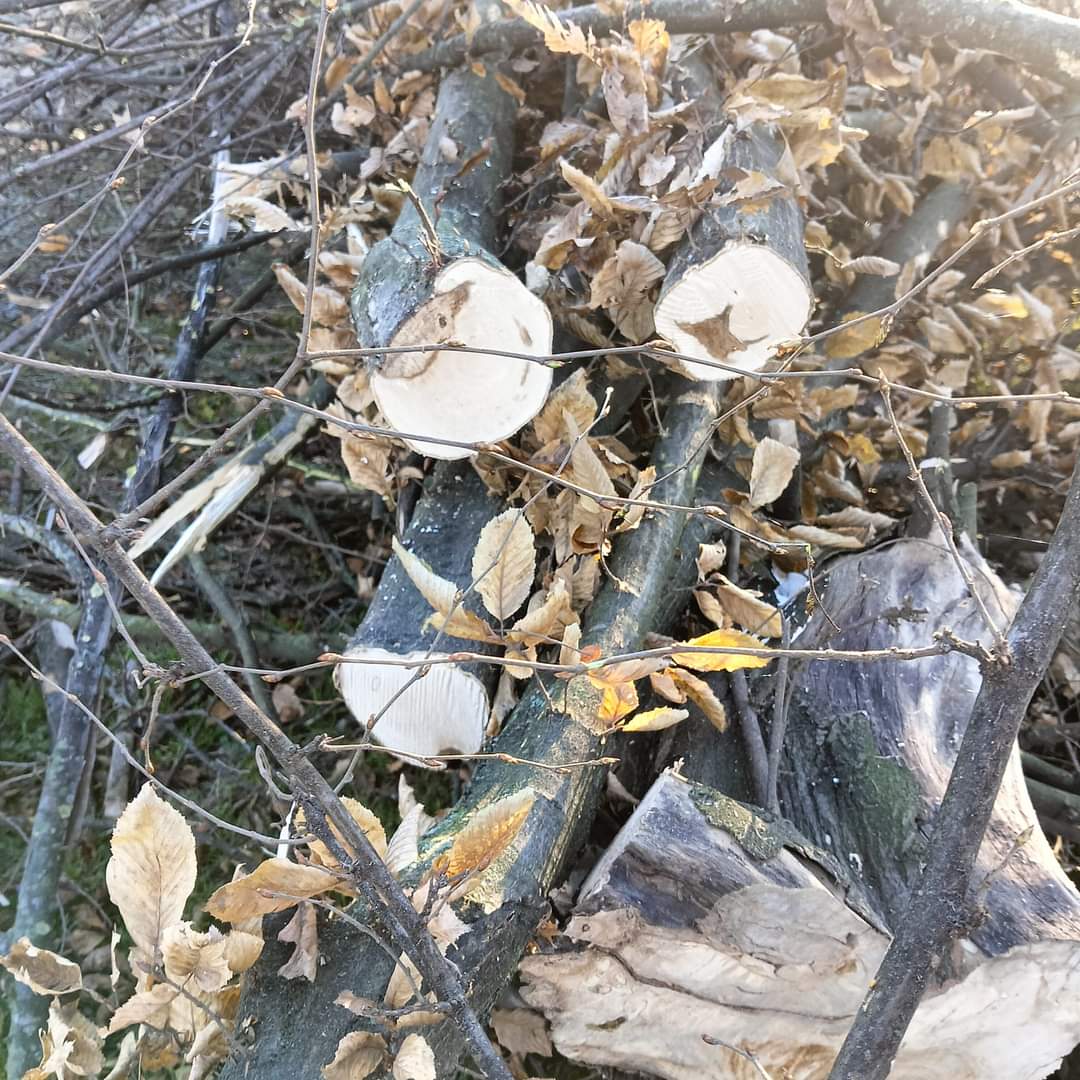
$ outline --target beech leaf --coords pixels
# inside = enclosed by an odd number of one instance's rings
[[[392,541],[392,548],[402,564],[404,570],[425,600],[438,612],[445,616],[449,614],[456,601],[459,590],[454,583],[436,574],[426,562],[407,550],[395,537]]]
[[[772,503],[781,495],[789,483],[800,460],[798,450],[774,439],[766,437],[760,441],[754,451],[751,475],[749,505],[752,510]]]
[[[206,903],[206,910],[214,917],[229,923],[288,909],[300,901],[337,888],[343,883],[340,876],[318,866],[303,866],[280,857],[275,857],[264,861],[251,874],[238,878],[215,891]]]
[[[676,653],[671,657],[675,663],[696,671],[732,671],[748,668],[760,668],[768,665],[770,658],[729,653]],[[685,642],[677,643],[676,648],[680,645],[698,648],[752,649],[760,650],[766,647],[756,637],[735,630],[718,629]]]
[[[687,710],[665,707],[661,707],[636,714],[619,729],[624,732],[644,732],[659,731],[674,726],[687,718],[690,714]]]
[[[535,539],[530,525],[520,510],[511,508],[496,516],[483,527],[474,550],[471,569],[473,580],[487,610],[497,619],[507,619],[518,610],[530,594],[535,573],[536,555]]]
[[[398,1052],[393,1065],[392,1074],[395,1080],[436,1080],[436,1069],[434,1053],[428,1043],[421,1035],[415,1033],[407,1036]]]
[[[167,928],[181,921],[185,905],[195,885],[197,868],[194,836],[183,816],[158,796],[151,784],[146,784],[118,818],[111,839],[111,856],[106,867],[106,882],[110,898],[119,910],[124,923],[137,949],[147,958],[153,957]]]
[[[26,936],[17,940],[6,955],[0,957],[0,964],[19,982],[29,987],[36,995],[59,995],[80,990],[82,986],[82,975],[79,965],[51,951],[34,946]]]
[[[513,842],[533,805],[535,794],[530,787],[500,799],[478,811],[458,834],[445,858],[444,870],[451,879],[467,872],[483,870]]]
[[[378,1067],[386,1051],[386,1044],[382,1037],[370,1032],[359,1031],[346,1034],[338,1043],[333,1060],[321,1069],[324,1080],[363,1080]]]

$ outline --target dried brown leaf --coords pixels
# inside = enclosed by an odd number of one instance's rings
[[[318,967],[319,952],[317,912],[313,904],[301,901],[288,924],[279,931],[277,937],[280,942],[293,944],[294,948],[291,956],[278,970],[278,974],[286,979],[304,978],[314,983]]]
[[[378,1068],[386,1052],[385,1040],[380,1036],[370,1032],[359,1031],[346,1034],[338,1043],[333,1060],[322,1068],[322,1074],[325,1080],[363,1080]]]
[[[147,959],[152,958],[160,945],[165,930],[182,919],[185,904],[195,885],[197,869],[194,836],[182,815],[158,796],[152,784],[147,783],[118,819],[111,840],[111,856],[106,868],[106,882],[110,898],[119,910],[137,950]]]
[[[763,600],[755,593],[740,587],[721,575],[716,586],[716,595],[720,604],[734,622],[751,632],[769,638],[781,638],[783,631],[781,614],[774,606]]]
[[[392,1070],[393,1080],[436,1080],[436,1069],[434,1053],[425,1039],[420,1034],[414,1033],[407,1036],[403,1042],[395,1058]]]
[[[536,557],[535,539],[530,524],[519,509],[510,508],[489,521],[482,529],[473,553],[471,572],[476,589],[489,613],[499,620],[509,619],[521,606],[530,594],[535,573]]]
[[[439,613],[445,616],[449,615],[456,602],[459,590],[454,583],[436,574],[427,563],[409,551],[394,537],[392,541],[392,547],[402,564],[404,570],[425,600]]]
[[[668,674],[671,680],[684,695],[684,699],[689,698],[702,712],[718,731],[726,731],[727,723],[726,711],[723,704],[716,696],[706,681],[681,668],[670,668]]]
[[[304,866],[280,857],[274,857],[263,862],[253,872],[223,886],[214,892],[206,904],[206,909],[212,916],[226,922],[237,922],[254,917],[288,909],[303,900],[340,887],[341,877],[319,866]]]
[[[767,437],[760,441],[754,451],[751,475],[749,505],[752,510],[772,503],[780,496],[789,484],[800,459],[798,450],[774,439]]]
[[[29,987],[36,995],[60,995],[80,990],[82,986],[82,975],[79,965],[51,951],[34,946],[28,937],[23,936],[17,940],[6,955],[0,957],[0,965],[19,982]]]
[[[507,7],[526,22],[543,34],[545,46],[553,53],[570,53],[597,62],[598,58],[594,39],[591,30],[586,34],[574,23],[561,19],[559,15],[537,0],[503,0]]]

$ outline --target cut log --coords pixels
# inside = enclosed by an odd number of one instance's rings
[[[977,662],[964,654],[955,653],[914,662],[793,662],[781,798],[785,822],[665,773],[587,880],[568,931],[579,951],[523,961],[524,996],[551,1020],[556,1048],[576,1060],[648,1071],[667,1077],[759,1077],[755,1063],[722,1045],[749,1051],[772,1076],[825,1078],[920,873],[923,852],[981,679]],[[890,1073],[901,1079],[1046,1077],[1080,1040],[1080,898],[1042,835],[1022,777],[1018,754],[1006,774],[979,860],[969,927],[936,974]],[[965,640],[987,639],[987,630],[948,552],[930,540],[908,539],[837,560],[819,580],[821,603],[795,637],[798,648],[863,650],[926,645],[946,626]],[[961,541],[983,599],[1004,626],[1017,601],[975,551]]]
[[[724,121],[714,75],[700,51],[682,60],[675,86],[694,107],[703,124],[706,149],[694,185],[713,179],[722,183],[672,257],[655,307],[655,329],[681,354],[751,372],[763,369],[778,344],[798,338],[814,306],[803,236],[803,219],[793,193],[777,175],[784,170],[785,143],[782,134],[762,122],[740,130]],[[737,374],[704,364],[675,360],[671,364],[689,378],[730,381]]]
[[[352,299],[353,318],[361,346],[394,348],[442,342],[544,357],[551,352],[552,321],[546,306],[492,255],[501,205],[501,186],[512,173],[513,139],[517,102],[498,82],[493,64],[481,76],[468,67],[448,74],[440,85],[435,113],[413,186],[414,200],[403,208],[391,235],[372,248],[361,269]],[[540,411],[550,387],[552,369],[543,363],[481,352],[443,350],[387,352],[371,359],[371,384],[378,406],[391,427],[404,433],[413,450],[448,460],[469,456],[471,448],[427,441],[422,435],[455,443],[497,442],[514,434]]]
[[[546,896],[587,833],[607,773],[603,767],[585,764],[605,749],[596,714],[600,694],[582,677],[553,693],[535,686],[524,696],[490,749],[511,759],[482,761],[467,794],[451,814],[421,840],[422,864],[406,874],[413,881],[482,808],[504,796],[530,787],[536,796],[517,840],[483,874],[461,913],[470,929],[447,954],[461,972],[476,1010],[486,1014],[509,980],[546,907]],[[257,1075],[262,1080],[316,1076],[342,1035],[360,1026],[356,1017],[332,1003],[343,989],[380,1001],[390,972],[383,950],[355,933],[344,920],[332,919],[319,929],[325,963],[313,985],[302,994],[275,973],[283,952],[271,942],[252,972],[239,1010],[242,1017],[259,1016],[259,1037],[252,1049],[231,1058],[222,1075],[227,1080]],[[676,512],[647,515],[636,530],[620,536],[610,561],[612,573],[633,591],[624,591],[609,580],[586,614],[583,645],[596,644],[606,655],[638,647],[672,592],[689,587],[696,577],[695,548],[688,553],[678,545],[686,515]],[[718,403],[712,388],[693,387],[671,404],[664,416],[665,435],[659,439],[651,462],[665,479],[651,492],[654,499],[684,505],[693,500],[700,465],[691,452],[717,415]],[[460,1032],[445,1022],[425,1035],[436,1054],[439,1077],[452,1076],[462,1049]],[[555,698],[565,699],[566,713],[554,708]]]
[[[973,192],[969,185],[942,181],[920,201],[909,216],[883,239],[874,253],[902,267],[913,260],[920,271],[925,272],[938,251],[965,217],[972,205]],[[881,316],[861,322],[826,339],[825,350],[832,368],[851,366],[849,362],[876,347],[888,327],[883,325]],[[897,299],[898,273],[887,277],[862,274],[849,294],[837,322],[845,322],[887,307]]]
[[[758,1080],[764,1074],[801,1080],[823,1080],[889,941],[857,908],[857,892],[833,859],[800,838],[788,824],[769,819],[720,793],[667,772],[658,780],[586,882],[567,933],[580,947],[573,952],[529,956],[521,964],[523,998],[549,1018],[556,1049],[575,1060],[684,1080]],[[962,973],[924,1000],[890,1074],[897,1080],[1031,1080],[1048,1075],[1080,1038],[1080,943],[1074,940],[1034,940],[989,960],[964,947]]]
[[[399,751],[413,761],[443,753],[475,753],[483,743],[496,671],[493,667],[474,664],[435,664],[417,680],[417,669],[377,663],[381,659],[400,661],[442,657],[462,647],[462,641],[423,628],[433,609],[407,574],[400,558],[395,554],[385,568],[369,610],[344,655],[355,661],[338,664],[335,680],[352,715],[364,726],[381,713],[370,736],[390,750]],[[500,500],[490,496],[470,463],[439,465],[431,475],[401,542],[406,550],[429,565],[435,573],[464,588],[470,582],[473,551],[483,526],[505,508]],[[468,642],[471,651],[495,652],[481,643]],[[465,610],[476,609],[476,596],[464,601]]]

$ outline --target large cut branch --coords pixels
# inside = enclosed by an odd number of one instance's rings
[[[1012,1080],[1047,1076],[1080,1039],[1080,898],[1041,833],[1020,772],[1013,725],[1003,732],[1001,717],[1017,718],[1076,590],[1075,540],[1047,570],[1062,587],[1036,620],[1017,616],[1012,638],[1022,652],[1003,686],[962,651],[921,661],[805,662],[791,665],[786,760],[781,770],[784,822],[771,822],[759,811],[668,775],[660,779],[585,883],[569,932],[582,951],[525,961],[526,998],[549,1016],[559,1051],[585,1062],[643,1069],[669,1078],[758,1076],[751,1062],[722,1045],[751,1052],[771,1074],[823,1078],[856,1016],[861,1052],[839,1075],[861,1079],[888,1074],[908,1080]],[[945,627],[971,642],[987,636],[986,628],[950,555],[938,543],[909,539],[836,561],[819,582],[821,605],[798,635],[799,648],[873,650],[926,644]],[[987,818],[961,817],[959,831],[978,853],[973,875],[953,840],[946,868],[928,888],[922,865],[943,865],[926,838],[957,826],[942,798],[951,775],[968,777],[971,804],[985,807]],[[897,983],[876,971],[893,933],[899,942],[923,936],[928,926],[947,929]],[[999,622],[1007,622],[1017,603],[990,568],[968,547],[977,586]],[[898,1053],[893,1003],[914,1004],[909,979],[928,992]],[[1007,691],[1017,705],[991,716],[978,704]],[[1001,790],[982,743],[1009,760]],[[872,985],[871,1004],[886,1023],[865,1023],[862,999]],[[1062,527],[1070,536],[1080,509],[1074,493]],[[688,769],[708,747],[688,748]]]
[[[814,304],[803,237],[803,219],[793,193],[779,177],[782,172],[794,173],[782,134],[762,122],[740,129],[724,120],[716,78],[701,53],[682,59],[675,82],[703,126],[705,150],[694,184],[723,179],[723,184],[704,208],[671,259],[655,308],[656,330],[681,354],[747,371],[763,369],[779,344],[799,337]],[[672,362],[687,377],[728,381],[737,373],[712,366],[681,360]],[[751,184],[754,190],[738,198],[739,181]]]
[[[442,850],[485,807],[509,794],[531,788],[536,797],[516,842],[484,872],[461,913],[471,928],[448,955],[461,972],[476,1010],[486,1012],[508,981],[543,912],[547,894],[588,830],[607,771],[589,762],[604,751],[603,725],[596,720],[600,693],[581,677],[567,683],[557,680],[532,688],[512,714],[491,751],[526,761],[485,761],[457,809],[420,842],[425,862]],[[390,971],[383,952],[338,919],[320,928],[320,942],[325,961],[314,984],[301,995],[275,972],[285,959],[273,943],[253,970],[240,1010],[243,1016],[260,1016],[259,1035],[247,1067],[240,1059],[226,1069],[226,1080],[257,1074],[263,1080],[314,1077],[338,1038],[357,1026],[356,1017],[333,1004],[342,990],[381,1001]],[[610,566],[628,591],[607,583],[588,611],[582,645],[595,644],[605,655],[635,648],[669,606],[671,596],[692,583],[695,573],[694,554],[679,547],[685,515],[674,512],[649,516],[617,544]],[[684,505],[692,500],[698,477],[698,460],[681,469],[718,412],[712,387],[690,388],[670,406],[664,418],[666,435],[659,440],[653,459],[659,475],[668,477],[650,493],[654,500]],[[463,1047],[455,1034],[445,1023],[428,1036],[437,1054],[440,1076],[451,1076]]]
[[[667,771],[656,782],[584,884],[567,933],[578,949],[528,957],[522,963],[523,997],[550,1020],[555,1047],[570,1059],[682,1080],[758,1080],[763,1075],[823,1080],[888,944],[888,937],[858,905],[859,890],[832,854],[802,839],[787,822],[774,820],[714,790]],[[1030,1080],[1047,1075],[1080,1038],[1080,942],[1046,938],[1025,944],[989,961],[970,953],[962,975],[936,990],[920,1008],[891,1074],[897,1080]]]
[[[363,726],[378,718],[370,733],[377,742],[411,757],[427,757],[450,752],[472,754],[481,748],[489,714],[489,700],[496,671],[489,665],[435,664],[417,679],[417,670],[377,661],[441,658],[461,647],[461,642],[424,628],[432,610],[407,573],[398,555],[390,559],[363,621],[345,654],[349,660],[336,668],[336,679],[347,707]],[[471,580],[472,556],[482,528],[504,508],[501,501],[491,496],[470,463],[437,466],[402,538],[402,546],[441,577],[460,585]],[[470,643],[470,650],[485,652],[483,644]],[[467,610],[475,606],[476,596],[463,602]]]
[[[543,357],[551,352],[552,322],[546,306],[492,255],[502,200],[501,187],[511,175],[517,102],[498,82],[493,64],[482,75],[467,67],[447,75],[440,85],[435,113],[410,198],[390,235],[374,247],[362,266],[351,303],[360,345],[377,348],[442,342]],[[468,456],[468,449],[427,441],[422,436],[467,443],[499,441],[514,434],[540,411],[550,386],[551,369],[540,363],[485,352],[437,351],[387,353],[373,362],[371,385],[378,404],[390,426],[409,435],[408,443],[419,452],[447,459]]]

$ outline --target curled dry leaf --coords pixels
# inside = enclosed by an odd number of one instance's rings
[[[798,450],[774,439],[767,437],[760,441],[754,451],[750,484],[750,508],[755,509],[772,503],[781,495],[789,483],[800,460]]]
[[[189,922],[180,922],[168,927],[162,936],[161,951],[166,974],[170,980],[193,992],[196,988],[205,993],[212,993],[223,988],[233,975],[227,960],[227,947],[225,935],[215,927],[205,932],[195,931]]]
[[[294,944],[294,949],[290,959],[278,969],[278,975],[287,979],[302,977],[311,982],[315,981],[319,957],[317,912],[313,904],[301,901],[288,924],[279,931],[278,938],[280,942]]]
[[[207,901],[206,910],[214,917],[230,923],[288,909],[304,899],[338,888],[342,881],[340,876],[318,866],[302,866],[279,856],[263,861],[253,872],[219,888]]]
[[[726,711],[723,704],[716,696],[706,681],[681,668],[676,667],[669,670],[668,674],[672,682],[684,696],[684,700],[688,698],[698,707],[718,731],[726,731],[727,723]]]
[[[109,896],[118,909],[138,952],[146,959],[153,957],[167,928],[181,921],[185,904],[195,885],[197,869],[194,836],[182,815],[158,796],[151,784],[146,784],[117,820],[111,840],[111,856],[106,868],[106,880]]]
[[[394,1061],[392,1072],[394,1080],[436,1080],[436,1067],[434,1053],[425,1039],[420,1034],[414,1033],[406,1037]]]
[[[502,0],[511,11],[543,34],[545,46],[553,53],[566,53],[583,57],[598,62],[596,46],[591,30],[587,35],[574,23],[562,20],[558,14],[545,5],[534,0]]]
[[[732,671],[748,668],[760,668],[768,665],[770,658],[732,653],[685,653],[675,652],[672,657],[674,663],[699,672],[720,671]],[[762,642],[753,636],[734,630],[718,629],[685,642],[676,643],[675,648],[686,646],[697,648],[749,649],[760,650],[765,648]]]
[[[502,620],[511,617],[521,606],[530,594],[535,573],[536,556],[535,539],[530,525],[520,510],[510,508],[489,521],[481,531],[473,554],[471,570],[473,579],[486,608],[496,618]]]
[[[17,939],[6,955],[0,957],[0,964],[19,982],[29,987],[36,995],[60,995],[80,990],[82,986],[82,975],[79,965],[51,951],[35,947],[27,936]]]
[[[280,207],[261,198],[233,195],[224,199],[221,204],[222,208],[231,218],[250,219],[256,231],[262,232],[297,231],[300,226]]]
[[[377,1069],[386,1052],[386,1044],[382,1037],[370,1032],[351,1032],[343,1037],[338,1044],[333,1060],[321,1069],[324,1080],[362,1080]]]
[[[591,285],[590,308],[603,307],[622,334],[634,343],[642,341],[654,334],[653,305],[648,295],[652,287],[664,277],[665,265],[645,246],[630,240],[624,240],[614,255],[604,263],[593,279]]]
[[[535,800],[535,794],[531,788],[525,789],[500,799],[478,811],[458,834],[450,850],[439,860],[441,869],[451,878],[470,872],[482,871],[513,842],[521,828]]]
[[[636,709],[639,701],[635,684],[631,681],[605,686],[597,715],[598,719],[613,726]]]
[[[667,707],[661,707],[636,714],[619,729],[624,732],[650,732],[663,730],[679,723],[687,718],[690,714],[686,710]]]
[[[386,498],[392,494],[393,487],[390,463],[393,445],[385,440],[369,438],[346,432],[341,438],[340,445],[342,460],[352,482],[362,489],[372,491]]]
[[[41,1064],[24,1075],[24,1080],[43,1080],[54,1075],[59,1080],[74,1080],[78,1077],[93,1077],[98,1075],[104,1066],[101,1037],[96,1026],[78,1011],[77,1002],[73,1000],[63,1004],[59,998],[54,998],[50,1004],[46,1029],[40,1033],[42,1052]]]
[[[316,286],[311,301],[312,320],[325,326],[332,327],[345,322],[348,317],[348,308],[345,298],[335,289],[325,286]],[[307,288],[285,263],[275,263],[272,268],[278,283],[298,311],[304,312],[307,301]]]
[[[563,415],[566,411],[571,415],[574,431],[585,431],[593,422],[597,412],[597,402],[588,389],[588,381],[584,368],[579,368],[553,391],[543,409],[533,421],[533,427],[538,443],[543,446],[563,436],[567,425]]]

